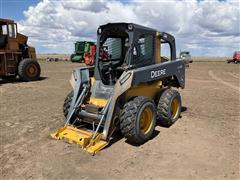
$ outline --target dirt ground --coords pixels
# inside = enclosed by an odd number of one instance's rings
[[[194,62],[186,72],[186,89],[180,90],[185,110],[182,114],[182,118],[169,128],[156,127],[156,137],[143,145],[138,147],[126,143],[124,137],[94,156],[88,154],[75,145],[71,145],[64,142],[51,139],[49,134],[63,125],[62,105],[65,96],[71,88],[69,81],[72,69],[80,65],[67,62],[41,62],[43,80],[34,82],[25,83],[17,81],[9,82],[0,81],[0,155],[1,179],[101,179],[217,179],[239,179],[239,124],[240,116],[239,112],[240,92],[240,65],[228,64],[221,62]]]

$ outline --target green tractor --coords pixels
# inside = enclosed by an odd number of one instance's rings
[[[75,50],[74,54],[71,55],[70,60],[73,62],[82,62],[80,63],[84,62],[84,53],[89,53],[90,49],[90,45],[91,46],[95,44],[94,42],[82,41],[77,41],[75,44]]]

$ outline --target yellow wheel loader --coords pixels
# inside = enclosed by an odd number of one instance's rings
[[[37,61],[35,48],[28,45],[27,40],[28,42],[28,37],[18,32],[17,24],[13,20],[7,19],[0,19],[0,79],[8,79],[15,78],[17,75],[23,81],[31,81],[38,80],[40,77],[41,69],[39,64]]]
[[[57,140],[64,139],[71,143],[73,142],[78,144],[89,153],[94,154],[108,145],[113,133],[117,130],[120,130],[124,137],[130,142],[136,144],[142,144],[149,140],[153,135],[155,127],[157,123],[169,127],[179,118],[181,111],[181,99],[180,94],[172,88],[184,88],[185,84],[185,66],[184,61],[180,59],[176,59],[175,38],[170,34],[163,32],[159,32],[153,29],[130,23],[110,23],[99,27],[97,31],[97,43],[96,62],[94,67],[85,67],[74,70],[70,81],[73,89],[67,96],[65,100],[63,109],[65,117],[65,125],[55,133],[50,135]],[[166,42],[169,46],[171,56],[169,58],[161,57],[161,45]],[[108,55],[102,55],[107,53]]]

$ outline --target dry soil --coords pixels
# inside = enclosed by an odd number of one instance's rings
[[[51,139],[49,134],[63,125],[63,119],[62,106],[64,98],[71,88],[69,81],[71,71],[80,65],[68,62],[41,62],[42,72],[42,80],[38,81],[25,83],[18,80],[14,81],[0,81],[0,164],[1,172],[0,176],[2,180],[9,179],[217,179],[239,179],[239,124],[240,116],[239,112],[240,92],[239,86],[240,80],[240,66],[223,62],[194,62],[186,71],[186,89],[180,90],[184,109],[181,117],[171,128],[156,127],[156,137],[141,146],[133,146],[129,144],[122,138],[94,156],[88,154],[75,145],[71,145],[64,142]]]

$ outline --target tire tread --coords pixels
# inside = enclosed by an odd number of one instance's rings
[[[171,89],[165,89],[162,93],[159,99],[159,101],[157,107],[157,120],[159,120],[160,125],[164,126],[165,127],[169,127],[175,122],[177,118],[174,121],[171,117],[170,113],[169,113],[171,105],[172,98],[177,96],[180,100],[180,109],[181,107],[181,98],[179,92],[175,90]],[[180,115],[180,111],[179,113],[178,117]],[[180,110],[181,112],[181,109]]]
[[[37,80],[40,78],[41,69],[39,64],[36,60],[30,59],[24,59],[21,61],[20,62],[18,66],[18,74],[21,80],[26,82],[30,81]],[[26,73],[26,66],[29,64],[31,63],[35,64],[38,70],[38,72],[36,76],[37,77],[32,78],[28,77]]]
[[[137,96],[132,100],[126,103],[124,106],[120,116],[120,128],[121,132],[124,136],[130,142],[141,144],[145,142],[147,140],[142,139],[137,133],[135,125],[136,119],[138,115],[138,111],[145,102],[150,101],[154,104],[154,102],[147,98],[142,96]]]

